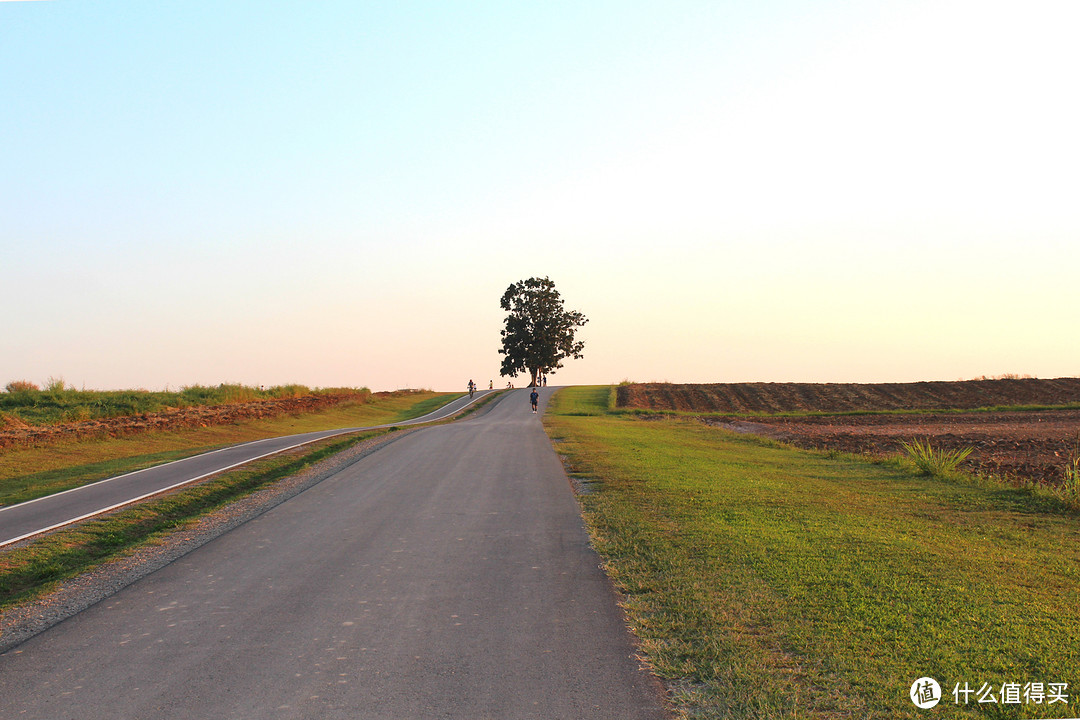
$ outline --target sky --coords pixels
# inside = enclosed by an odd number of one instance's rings
[[[550,276],[569,308],[586,314],[584,355],[550,376],[551,384],[639,382],[902,382],[1016,374],[1048,378],[1080,375],[1080,95],[1078,91],[1080,2],[782,0],[477,2],[229,1],[0,0],[0,381],[59,379],[85,389],[170,388],[223,383],[461,390],[469,379],[500,386],[501,295],[512,282]]]

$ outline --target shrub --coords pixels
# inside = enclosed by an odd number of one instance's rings
[[[5,387],[5,390],[9,393],[32,392],[40,391],[40,389],[37,385],[29,381],[23,380],[10,381]]]
[[[66,409],[61,416],[62,422],[73,422],[84,421],[92,419],[95,415],[91,407],[82,405]]]
[[[972,453],[973,447],[960,448],[952,450],[944,449],[934,449],[927,440],[914,439],[910,442],[901,441],[901,446],[909,458],[924,474],[939,476],[955,471],[958,465]]]
[[[1074,456],[1069,461],[1064,470],[1063,483],[1063,490],[1067,497],[1074,499],[1080,499],[1080,456]]]
[[[215,387],[196,385],[184,387],[179,396],[182,403],[189,405],[216,405],[225,403],[244,402],[258,399],[259,393],[257,389],[235,384],[222,383]]]
[[[1075,501],[1080,501],[1080,434],[1078,434],[1070,451],[1063,473],[1062,493],[1068,499]]]
[[[272,398],[293,398],[311,395],[314,393],[307,386],[298,384],[288,384],[280,386],[275,386],[268,389],[265,393]]]

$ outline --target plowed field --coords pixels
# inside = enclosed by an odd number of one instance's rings
[[[1048,380],[1030,378],[941,382],[859,384],[841,383],[814,384],[808,383],[742,383],[679,385],[663,383],[631,384],[618,387],[618,407],[740,414],[799,412],[850,412],[865,411],[969,409],[1034,405],[1063,405],[1080,403],[1080,378],[1063,378]]]
[[[1052,408],[1080,403],[1080,378],[1063,378],[1054,380],[1024,379],[894,384],[815,384],[773,383],[697,385],[635,384],[618,388],[619,407],[710,413],[707,422],[734,430],[768,436],[803,447],[882,455],[898,453],[900,440],[927,439],[937,448],[974,447],[974,451],[962,467],[970,471],[1060,484],[1066,463],[1080,450],[1080,408]],[[1049,406],[1053,409],[973,411],[977,408],[1033,406]],[[847,413],[898,410],[926,411],[913,414],[885,414],[853,415]],[[777,416],[778,413],[827,413],[813,416]]]

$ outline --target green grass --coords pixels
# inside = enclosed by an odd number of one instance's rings
[[[712,718],[855,718],[1074,717],[1080,694],[1067,705],[954,705],[954,684],[1061,682],[1080,692],[1080,542],[1080,517],[1028,492],[920,475],[899,465],[837,458],[730,433],[681,418],[647,421],[609,412],[609,388],[569,388],[555,394],[544,422],[582,489],[579,495],[594,543],[614,581],[626,595],[626,610],[648,660],[675,691],[675,702],[686,716]],[[946,696],[934,710],[918,710],[907,697],[912,681],[922,676],[936,677]]]
[[[402,422],[420,417],[435,411],[456,399],[462,397],[463,393],[436,394],[426,393],[419,393],[415,396],[419,399],[410,404],[407,409],[398,412],[393,419],[386,422]]]
[[[405,421],[420,416],[462,395],[457,393],[409,392],[374,399],[368,402],[347,402],[313,413],[281,416],[267,420],[250,420],[224,425],[67,442],[40,448],[13,448],[0,453],[0,506],[18,503],[116,475],[197,454],[228,445],[275,436],[329,429],[371,426]]]

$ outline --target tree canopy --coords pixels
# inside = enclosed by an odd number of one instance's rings
[[[550,279],[533,277],[510,285],[502,297],[500,306],[508,312],[502,332],[502,346],[499,352],[504,355],[500,372],[501,376],[515,376],[523,372],[530,373],[530,386],[536,385],[541,375],[562,367],[562,360],[569,358],[581,358],[584,342],[575,338],[577,330],[588,321],[582,313],[565,309],[563,300]]]

